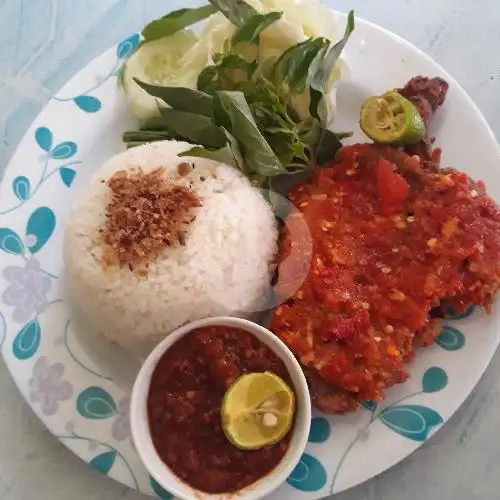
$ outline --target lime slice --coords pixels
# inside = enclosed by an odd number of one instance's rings
[[[371,97],[362,105],[360,115],[360,126],[364,133],[376,143],[399,145],[415,143],[424,138],[426,134],[426,128],[422,118],[414,104],[396,92],[390,91],[381,96]]]
[[[270,372],[246,374],[238,378],[228,390],[225,395],[222,405],[222,426],[228,440],[240,449],[253,450],[277,443],[284,438],[292,426],[295,408],[295,396],[291,388],[278,376]]]

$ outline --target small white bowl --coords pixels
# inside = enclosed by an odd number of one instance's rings
[[[283,484],[298,463],[307,444],[311,419],[311,403],[307,383],[300,365],[286,345],[267,329],[255,323],[243,319],[227,317],[215,317],[201,320],[188,324],[174,331],[155,348],[145,361],[138,375],[133,389],[131,403],[131,428],[134,444],[145,466],[153,478],[166,490],[178,498],[184,500],[226,500],[230,499],[247,500],[257,500],[269,494]],[[249,332],[266,345],[283,360],[292,380],[296,395],[296,415],[288,451],[276,468],[270,473],[251,485],[236,492],[217,494],[209,494],[195,489],[177,477],[158,456],[151,438],[147,410],[147,401],[152,375],[159,361],[167,350],[183,336],[197,328],[216,325],[238,328]]]

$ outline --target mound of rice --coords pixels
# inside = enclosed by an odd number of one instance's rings
[[[134,148],[113,157],[94,175],[84,194],[73,210],[65,233],[64,258],[68,288],[72,299],[94,328],[110,339],[130,349],[157,343],[177,327],[193,320],[216,315],[231,315],[247,317],[260,310],[270,291],[273,264],[277,249],[277,227],[272,210],[259,191],[236,169],[210,160],[195,158],[179,158],[177,154],[191,147],[184,142],[164,141]],[[147,277],[140,277],[126,268],[102,266],[102,248],[99,232],[105,221],[106,210],[111,196],[107,181],[118,171],[135,169],[140,166],[145,174],[163,166],[170,182],[176,185],[189,186],[201,201],[196,218],[189,226],[185,239],[185,245],[165,248],[159,257],[150,263]],[[183,177],[176,167],[182,162],[190,162],[196,167]]]

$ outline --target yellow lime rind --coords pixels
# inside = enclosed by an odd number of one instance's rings
[[[285,437],[292,427],[295,410],[295,394],[285,381],[273,373],[269,372],[247,374],[239,377],[227,391],[223,401],[221,410],[222,426],[225,434],[229,441],[240,449],[253,450],[274,444],[280,441]]]

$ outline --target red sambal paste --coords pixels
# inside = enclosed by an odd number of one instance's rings
[[[446,303],[461,312],[472,304],[489,308],[500,285],[500,209],[487,194],[482,183],[473,181],[464,174],[450,169],[434,172],[423,169],[420,158],[391,148],[367,144],[343,148],[335,162],[316,172],[313,181],[299,185],[290,192],[289,198],[299,209],[309,228],[313,242],[312,262],[307,278],[298,291],[290,290],[290,278],[302,264],[291,259],[291,246],[302,244],[289,238],[289,230],[281,241],[278,292],[292,298],[276,309],[270,327],[288,346],[307,369],[338,393],[338,397],[323,398],[315,402],[324,412],[341,413],[354,410],[361,400],[382,400],[383,390],[408,378],[405,364],[413,358],[415,347],[431,344],[439,331],[439,319],[435,318],[434,311]],[[287,225],[294,223],[295,214],[287,221]],[[313,399],[318,391],[312,386]]]
[[[153,374],[148,399],[148,412],[151,435],[156,450],[163,462],[180,478],[194,488],[209,493],[228,493],[237,491],[254,483],[271,472],[280,462],[288,450],[291,432],[279,443],[258,450],[246,451],[240,450],[228,441],[221,426],[221,404],[226,391],[238,377],[246,373],[271,371],[292,386],[291,378],[282,360],[268,347],[250,333],[233,327],[212,326],[197,329],[187,334],[170,348],[159,362]]]

